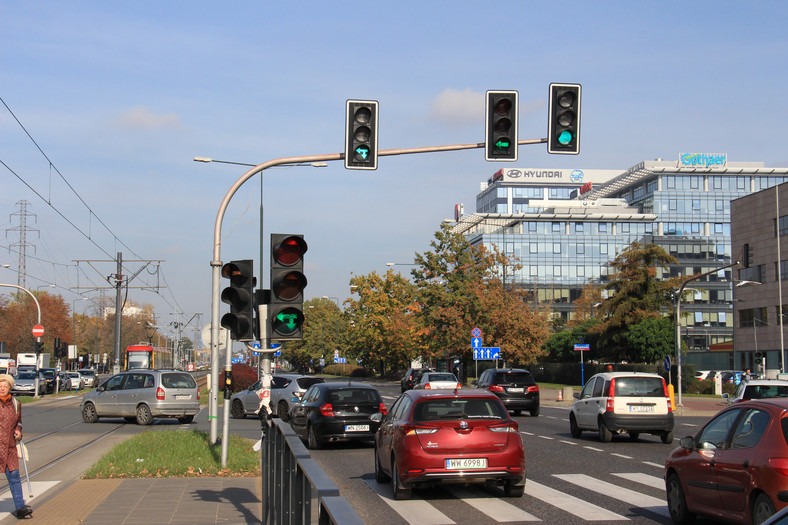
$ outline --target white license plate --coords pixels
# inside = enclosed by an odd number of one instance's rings
[[[191,395],[174,395],[174,399],[179,400],[187,400],[191,399]]]
[[[632,412],[654,412],[654,406],[652,405],[630,405],[629,407],[629,411]]]
[[[369,425],[346,425],[345,427],[345,431],[348,432],[354,432],[369,431]]]
[[[461,459],[445,459],[445,468],[449,470],[483,469],[487,468],[487,458],[465,458]]]
[[[519,387],[517,388],[507,388],[508,392],[517,393],[521,393],[525,390],[524,389]]]

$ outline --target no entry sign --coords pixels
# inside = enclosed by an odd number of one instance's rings
[[[40,325],[35,325],[32,330],[32,332],[33,336],[38,337],[39,337],[43,336],[44,332],[44,327]]]

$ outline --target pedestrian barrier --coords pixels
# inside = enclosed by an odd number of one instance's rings
[[[262,422],[264,433],[261,446],[262,496],[262,523],[278,525],[307,525],[311,524],[326,525],[334,524],[349,525],[363,525],[363,521],[344,497],[340,495],[339,489],[311,456],[306,448],[289,425],[277,418]]]

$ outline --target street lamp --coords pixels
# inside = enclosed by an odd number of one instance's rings
[[[54,288],[57,286],[54,284],[50,284],[46,285],[41,285],[36,287],[37,292],[38,292],[42,289],[40,288]]]

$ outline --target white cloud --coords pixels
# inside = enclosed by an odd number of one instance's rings
[[[484,117],[484,94],[475,92],[468,88],[462,91],[459,91],[451,88],[447,88],[434,99],[431,104],[431,108],[430,117],[435,120],[454,125],[466,125],[471,124],[475,125],[483,121]]]
[[[169,128],[178,129],[182,128],[181,121],[177,114],[173,113],[162,115],[156,115],[147,108],[140,104],[121,113],[113,123],[115,127],[130,129],[142,129],[147,130]]]

